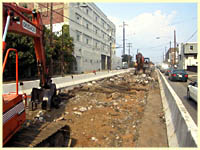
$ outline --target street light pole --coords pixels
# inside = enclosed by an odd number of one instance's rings
[[[176,65],[176,31],[174,29],[174,65]]]
[[[128,53],[128,67],[130,67],[130,49],[132,45],[131,44],[133,43],[127,43],[128,45],[129,50]]]
[[[124,21],[122,26],[121,25],[119,26],[124,28],[123,29],[123,50],[122,55],[125,55],[125,26],[127,26],[127,23],[126,25]]]
[[[112,33],[113,29],[111,28],[109,29],[110,43],[110,64],[109,67],[110,65],[110,70],[112,70]]]

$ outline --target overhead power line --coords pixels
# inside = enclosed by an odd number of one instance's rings
[[[66,16],[62,14],[57,12],[58,11],[52,10],[52,12],[53,12],[65,18],[66,18],[71,21],[77,24],[79,24],[79,23],[73,20]],[[40,5],[47,8],[47,9],[51,9],[49,7],[39,3],[39,5]]]
[[[191,39],[194,37],[197,32],[197,30],[188,38],[189,39],[184,42],[186,43]]]
[[[193,20],[198,19],[196,17],[192,17],[192,18],[185,20],[174,22],[168,25],[182,24],[180,23],[188,22],[188,20]]]
[[[167,42],[168,43],[163,43],[163,44],[152,47],[140,48],[141,49],[152,49],[164,46],[169,43]]]

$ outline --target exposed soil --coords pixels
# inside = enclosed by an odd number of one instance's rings
[[[168,147],[167,140],[164,115],[162,110],[162,106],[158,82],[155,72],[151,77],[146,77],[146,75],[136,75],[132,72],[119,75],[109,78],[84,84],[71,90],[68,89],[62,90],[59,96],[62,100],[59,109],[53,109],[50,113],[38,111],[32,112],[28,112],[27,118],[29,123],[46,122],[56,121],[61,119],[66,120],[66,124],[70,126],[71,130],[71,138],[73,138],[73,146],[76,147]]]

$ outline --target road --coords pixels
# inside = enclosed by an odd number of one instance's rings
[[[168,76],[165,76],[165,77],[171,86],[182,101],[183,103],[183,104],[189,113],[193,120],[196,124],[197,126],[197,103],[195,101],[191,100],[187,100],[187,86],[191,81],[189,80],[186,82],[172,81],[168,80]]]

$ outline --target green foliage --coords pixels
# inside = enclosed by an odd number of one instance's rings
[[[122,55],[122,62],[128,62],[128,59],[129,55],[125,54],[126,55]],[[132,60],[132,56],[130,54],[130,60]]]
[[[69,25],[63,25],[63,32],[59,37],[58,41],[58,45],[61,47],[61,51],[60,55],[63,55],[64,63],[65,71],[66,73],[70,73],[72,69],[73,64],[76,60],[74,56],[73,55],[74,48],[73,39],[74,38],[70,37],[69,29]]]
[[[67,73],[71,71],[73,63],[74,63],[75,59],[73,55],[72,56],[74,49],[73,39],[74,38],[70,37],[69,30],[69,26],[64,24],[63,29],[63,37],[61,33],[60,37],[53,33],[53,45],[51,48],[50,43],[50,30],[48,29],[44,26],[43,38],[43,42],[46,58],[46,62],[47,66],[50,66],[50,61],[52,57],[53,61],[53,62],[57,62],[61,60],[61,56],[64,56],[63,57],[64,72]],[[19,77],[22,78],[32,77],[37,75],[37,69],[36,58],[34,48],[34,42],[32,38],[23,35],[19,35],[14,33],[8,33],[6,39],[7,46],[6,49],[10,48],[14,48],[18,50],[19,62]],[[11,52],[9,56],[4,74],[4,79],[7,80],[11,77],[14,78],[15,76],[15,53]],[[63,43],[62,42],[62,36],[63,38]],[[4,54],[5,55],[6,51]],[[58,68],[60,67],[55,67]]]
[[[6,45],[6,49],[13,48],[17,49],[18,53],[19,71],[19,77],[23,77],[30,76],[30,70],[35,70],[34,65],[35,64],[36,64],[34,52],[33,42],[32,38],[24,36],[25,35],[20,35],[13,33],[8,33],[7,36],[6,40],[7,44]],[[9,77],[15,76],[15,64],[16,58],[15,60],[16,55],[14,52],[10,52],[6,66],[6,70],[4,74],[4,78]],[[4,54],[5,55],[6,51]],[[9,70],[11,71],[8,71]]]

